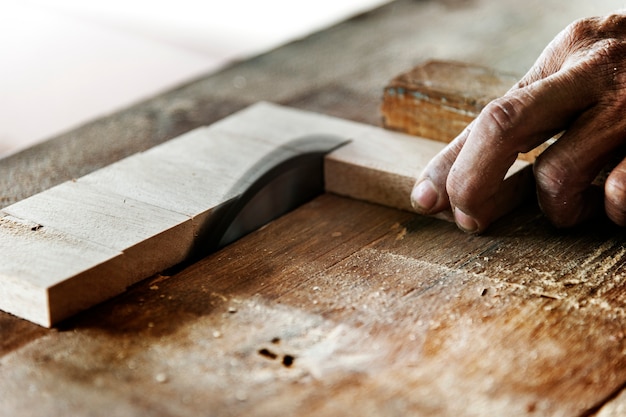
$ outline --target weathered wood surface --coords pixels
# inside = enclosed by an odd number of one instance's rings
[[[54,415],[62,413],[101,415],[196,415],[211,410],[211,415],[337,415],[349,410],[360,415],[539,415],[562,416],[580,415],[603,401],[626,380],[622,322],[625,303],[622,279],[624,244],[609,225],[563,234],[551,229],[531,206],[497,225],[490,235],[478,237],[461,234],[450,224],[339,197],[323,196],[230,247],[172,276],[158,276],[105,304],[1,359],[0,404],[13,415]]]
[[[487,235],[472,238],[457,231],[454,225],[344,198],[325,196],[221,252],[170,276],[157,276],[55,330],[48,330],[0,313],[0,414],[14,415],[273,415],[292,412],[304,415],[346,415],[346,411],[368,415],[617,415],[624,406],[623,300],[624,234],[607,224],[593,224],[566,233],[552,229],[532,204],[499,222]],[[467,2],[405,0],[203,79],[5,160],[0,165],[0,187],[4,206],[63,181],[79,176],[262,99],[376,124],[382,86],[392,77],[431,57],[474,62],[517,73],[524,72],[552,36],[574,18],[605,12],[616,6],[613,1]],[[235,77],[248,83],[244,89],[232,88]]]
[[[516,83],[520,77],[482,66],[469,64],[435,60],[429,60],[393,78],[385,87],[381,106],[382,124],[386,128],[450,143],[480,112],[490,101],[503,95]]]
[[[517,81],[519,77],[479,65],[441,60],[429,60],[393,78],[384,89],[381,107],[382,124],[385,128],[448,143],[452,141],[471,121],[475,119],[489,102],[505,94]],[[549,146],[549,141],[528,152],[520,154],[517,159],[533,163],[538,155]]]

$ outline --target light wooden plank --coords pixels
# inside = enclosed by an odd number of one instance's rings
[[[119,251],[126,251],[135,246],[143,243],[149,238],[153,239],[154,250],[159,251],[159,247],[168,253],[179,252],[177,258],[182,259],[192,237],[191,222],[188,216],[166,210],[140,202],[134,199],[112,193],[100,188],[78,182],[67,182],[4,209],[4,212],[18,218],[28,220],[61,231],[85,241],[90,242]],[[160,257],[155,252],[155,258]]]

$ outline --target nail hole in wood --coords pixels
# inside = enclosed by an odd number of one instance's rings
[[[290,355],[285,355],[282,362],[285,367],[290,367],[294,364],[295,358],[294,356]]]
[[[260,355],[269,359],[273,360],[277,359],[278,355],[275,353],[265,348],[258,350],[259,355]]]

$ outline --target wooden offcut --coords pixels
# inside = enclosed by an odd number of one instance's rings
[[[473,64],[450,61],[430,60],[394,77],[384,89],[381,108],[382,123],[385,128],[447,143],[453,140],[471,121],[475,119],[489,102],[504,95],[518,80],[517,76],[490,68]],[[525,154],[520,154],[519,158],[532,163],[546,146],[542,146]]]
[[[431,60],[417,66],[412,69],[393,78],[385,88],[381,107],[383,124],[385,128],[391,129],[444,142],[450,142],[472,121],[489,102],[503,95],[517,80],[516,76],[473,64],[448,61]]]

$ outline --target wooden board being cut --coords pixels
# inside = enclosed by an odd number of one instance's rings
[[[340,194],[410,211],[409,196],[415,177],[435,154],[443,148],[443,144],[345,120],[260,102],[207,128],[200,128],[150,150],[130,157],[79,179],[64,183],[5,208],[0,230],[3,246],[12,249],[1,254],[0,308],[44,326],[48,326],[123,291],[128,285],[182,262],[199,243],[196,237],[216,208],[236,197],[242,191],[234,186],[244,181],[256,163],[279,148],[294,155],[300,151],[290,148],[292,140],[318,134],[328,134],[353,141],[327,156],[325,166],[326,190]],[[27,262],[33,256],[37,256],[36,262]]]

